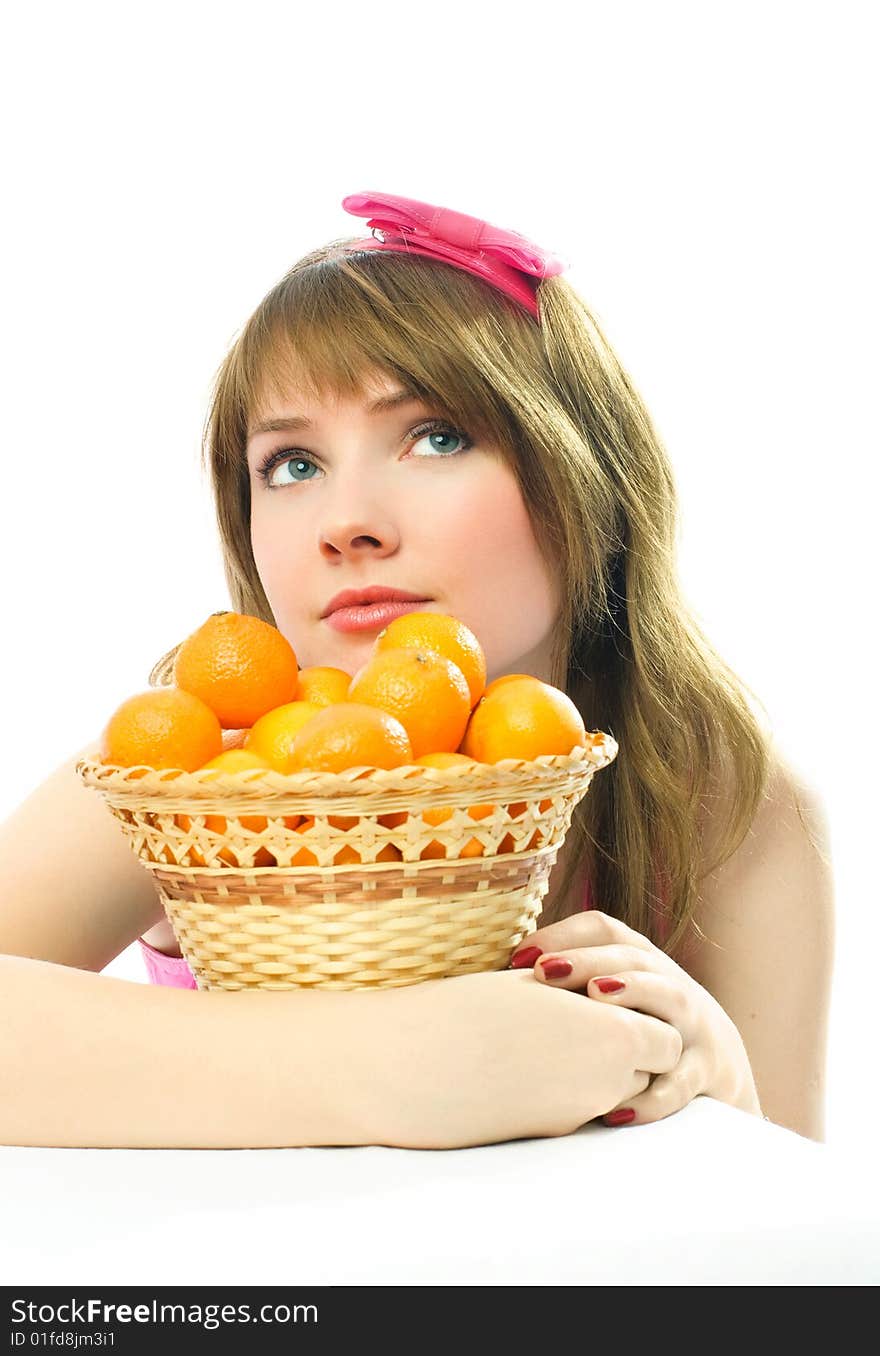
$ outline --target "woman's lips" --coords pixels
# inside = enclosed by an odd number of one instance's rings
[[[407,602],[398,602],[387,601],[340,608],[327,615],[324,620],[332,628],[342,632],[366,631],[382,627],[399,616],[423,609],[427,600],[412,600]]]

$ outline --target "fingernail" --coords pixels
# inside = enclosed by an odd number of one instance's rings
[[[523,968],[533,966],[539,957],[543,954],[541,948],[533,946],[521,950],[515,953],[510,962],[510,968]]]
[[[605,1124],[610,1127],[629,1123],[633,1121],[636,1113],[633,1109],[621,1109],[608,1114],[604,1118]]]
[[[572,973],[573,968],[572,963],[565,959],[561,958],[555,958],[542,961],[542,969],[545,977],[553,979],[565,977]]]
[[[611,978],[599,978],[594,981],[598,989],[603,993],[612,993],[622,991],[625,987],[624,982]]]

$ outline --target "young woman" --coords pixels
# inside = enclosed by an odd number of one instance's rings
[[[20,1037],[3,1053],[4,1086],[19,1089],[0,1114],[2,1142],[31,1144],[252,1145],[381,1143],[440,1148],[571,1131],[600,1114],[611,1124],[643,1123],[673,1114],[699,1094],[716,1098],[822,1140],[825,1054],[833,947],[833,894],[822,802],[785,761],[745,689],[690,616],[675,574],[676,495],[670,462],[637,391],[558,262],[522,237],[460,213],[389,195],[353,195],[346,210],[370,218],[373,236],[338,240],[307,255],[262,299],[225,358],[216,379],[205,439],[232,608],[277,624],[303,664],[357,671],[382,624],[340,631],[330,609],[339,591],[390,588],[411,595],[413,607],[456,615],[481,639],[491,677],[527,671],[568,691],[590,728],[611,731],[621,751],[580,804],[553,874],[539,927],[505,971],[370,993],[198,993],[145,875],[102,806],[77,783],[72,758],[8,820],[0,841],[8,888],[0,917],[3,1025]],[[96,972],[140,936],[154,988],[99,977]],[[20,850],[48,813],[64,828],[51,860]],[[151,677],[167,677],[170,655]]]

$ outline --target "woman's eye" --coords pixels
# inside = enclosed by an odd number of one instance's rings
[[[258,469],[258,473],[270,487],[278,487],[311,479],[311,473],[318,469],[310,459],[301,455],[288,455],[282,452],[273,455]],[[285,476],[282,472],[289,473]]]
[[[464,450],[471,445],[466,435],[450,427],[438,427],[415,435],[414,448],[426,441],[429,445],[429,452],[421,455],[445,456],[453,455]],[[450,441],[456,442],[462,446],[449,446]]]

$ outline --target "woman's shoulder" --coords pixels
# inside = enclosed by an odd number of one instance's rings
[[[119,825],[98,794],[83,784],[75,770],[80,759],[96,753],[97,739],[66,758],[26,796],[0,826],[0,862],[5,888],[0,913],[0,952],[31,956],[84,969],[99,971],[160,917],[162,910],[152,879],[137,859]]]
[[[827,850],[829,835],[827,803],[819,781],[807,765],[802,755],[776,733],[768,733],[765,740],[766,774],[744,842],[762,835],[771,834],[795,815],[815,846]],[[735,760],[728,754],[716,769],[713,792],[703,803],[703,835],[704,857],[707,864],[715,860],[739,797],[750,788],[743,786]]]
[[[826,806],[826,797],[820,779],[806,763],[801,754],[776,742],[771,750],[768,794],[777,801],[796,798],[813,812],[824,813]]]
[[[709,924],[728,950],[737,940],[734,933],[760,935],[766,927],[768,902],[772,899],[774,919],[780,918],[788,906],[803,927],[809,911],[814,911],[817,931],[825,928],[832,909],[833,891],[829,821],[825,797],[804,762],[778,739],[769,748],[767,774],[760,801],[738,846],[721,861],[713,852],[729,823],[729,814],[736,790],[735,774],[727,770],[724,795],[716,803],[704,841],[705,856],[698,906],[693,916],[700,925]]]

